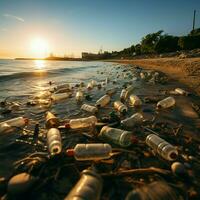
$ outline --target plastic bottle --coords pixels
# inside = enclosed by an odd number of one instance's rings
[[[9,133],[13,131],[17,128],[21,128],[27,125],[28,123],[28,118],[20,117],[16,117],[18,118],[11,119],[0,123],[0,133]]]
[[[126,89],[122,89],[120,96],[120,100],[123,101],[125,101],[127,99],[128,95],[128,91]]]
[[[52,113],[48,111],[47,110],[46,117],[46,124],[45,124],[47,129],[53,128],[57,128],[59,125],[59,119]]]
[[[134,95],[130,95],[130,102],[132,105],[138,107],[136,106],[141,106],[142,105],[142,101],[141,100],[138,96]]]
[[[104,107],[109,103],[111,98],[110,97],[109,95],[104,95],[104,96],[100,98],[100,99],[96,101],[96,106],[99,107]]]
[[[132,115],[132,116],[121,121],[121,125],[125,127],[131,128],[135,126],[137,124],[141,123],[143,120],[144,119],[142,114],[140,113],[136,113]]]
[[[106,126],[104,126],[101,130],[99,135],[97,136],[100,138],[107,140],[123,147],[127,147],[131,145],[132,143],[132,136],[131,132],[122,130],[120,129],[113,128]]]
[[[76,96],[76,100],[78,101],[82,101],[84,97],[84,95],[82,91],[77,91]]]
[[[50,98],[52,94],[50,91],[41,91],[43,92],[39,92],[39,93],[35,95],[35,99],[41,99]]]
[[[188,95],[188,92],[180,88],[176,88],[175,91],[177,94],[184,95]]]
[[[92,80],[91,83],[94,88],[97,84],[98,83],[94,80]]]
[[[70,90],[71,88],[70,84],[66,83],[67,84],[62,84],[55,87],[54,88],[55,91],[62,89],[66,89]]]
[[[114,108],[121,113],[126,113],[128,110],[127,106],[125,106],[122,102],[118,101],[115,101],[114,104]]]
[[[112,151],[112,147],[108,144],[101,144],[94,143],[92,144],[77,144],[74,149],[71,149],[67,150],[67,154],[70,156],[74,156],[76,160],[95,160],[106,159],[110,158]]]
[[[69,98],[71,94],[69,93],[60,93],[56,94],[53,94],[51,98],[54,102],[56,102]]]
[[[168,97],[162,100],[157,103],[157,107],[158,109],[163,108],[167,108],[171,107],[175,105],[175,99],[172,97]]]
[[[172,146],[172,145],[161,138],[154,134],[151,134],[146,137],[146,144],[154,150],[154,152],[158,154],[162,157],[167,160],[172,161],[176,159],[178,155],[178,152],[174,146]]]
[[[93,170],[84,170],[82,173],[81,177],[74,187],[72,189],[65,199],[66,200],[100,200],[101,190],[102,192],[103,181],[100,175],[98,174]]]
[[[66,127],[68,127],[72,129],[85,128],[90,127],[96,124],[97,122],[97,118],[95,116],[92,116],[85,118],[71,119],[67,125],[66,123]]]
[[[47,142],[49,153],[52,155],[58,154],[62,151],[62,147],[61,138],[60,131],[56,128],[53,128],[49,129],[49,130],[47,134]]]
[[[92,90],[93,89],[93,85],[90,81],[87,86],[88,91],[89,90]]]
[[[87,105],[89,104],[84,104],[81,106],[81,110],[82,110],[93,113],[93,114],[97,112],[98,112],[98,110],[95,106]]]

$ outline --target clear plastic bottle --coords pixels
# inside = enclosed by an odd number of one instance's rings
[[[104,96],[100,98],[100,99],[96,101],[96,106],[99,107],[104,107],[109,103],[111,99],[109,95],[104,95]]]
[[[154,150],[154,152],[158,154],[162,157],[167,160],[172,161],[176,159],[178,155],[178,152],[174,146],[172,146],[172,145],[161,138],[154,134],[151,134],[146,137],[146,144]]]
[[[134,95],[130,95],[130,101],[131,105],[135,106],[138,107],[136,106],[141,106],[142,105],[142,101],[141,100],[138,96]]]
[[[92,143],[94,144],[77,144],[74,149],[71,149],[67,150],[67,154],[70,156],[74,156],[76,160],[94,160],[107,159],[111,157],[112,149],[112,147],[108,144],[96,143]]]
[[[59,124],[59,119],[52,113],[48,111],[47,110],[46,117],[46,124],[45,124],[47,129],[53,128],[57,128],[58,127],[60,123]]]
[[[36,99],[43,99],[50,98],[52,94],[50,91],[42,91],[40,92],[33,97]]]
[[[56,102],[69,98],[71,94],[69,93],[59,93],[57,94],[53,94],[51,97],[51,99],[55,102]]]
[[[54,88],[55,91],[63,89],[67,89],[70,90],[71,88],[70,84],[68,83],[64,84],[62,84],[55,87]]]
[[[90,81],[87,86],[88,91],[89,90],[92,90],[93,89],[93,85]]]
[[[128,131],[126,131],[119,129],[113,128],[106,126],[104,126],[101,130],[98,136],[100,138],[104,139],[104,140],[109,142],[109,141],[114,143],[115,144],[119,145],[123,147],[127,147],[131,145],[132,143],[132,133]]]
[[[97,118],[95,116],[92,116],[85,118],[71,119],[69,122],[69,124],[66,124],[66,127],[68,127],[72,129],[86,128],[89,127],[94,126],[97,122]]]
[[[122,89],[120,96],[120,100],[123,101],[125,101],[127,99],[128,95],[128,91],[126,89]]]
[[[103,184],[103,181],[100,175],[93,170],[84,170],[82,173],[81,177],[74,187],[72,189],[64,200],[100,200],[101,193]]]
[[[119,101],[115,101],[114,104],[114,108],[121,113],[126,113],[128,110],[127,106],[123,104],[123,103]]]
[[[93,113],[93,114],[98,112],[98,110],[95,106],[87,105],[89,104],[84,104],[81,106],[81,110],[87,111],[88,112]]]
[[[177,94],[184,95],[188,95],[188,92],[180,88],[176,88],[175,91]]]
[[[11,119],[0,123],[0,133],[9,133],[13,131],[17,128],[21,128],[27,125],[29,120],[27,119],[29,118],[20,117],[16,117],[18,118]]]
[[[84,95],[82,91],[77,91],[76,96],[76,100],[78,101],[82,101],[84,97]]]
[[[142,114],[140,113],[136,113],[132,115],[132,116],[121,121],[121,125],[128,128],[132,128],[133,127],[137,124],[142,123],[143,119],[144,119]]]
[[[172,97],[168,97],[162,100],[157,103],[157,107],[158,109],[165,108],[169,108],[175,105],[175,99]]]
[[[62,150],[61,136],[60,131],[56,128],[52,128],[48,130],[47,135],[47,141],[48,149],[51,155],[59,154]]]

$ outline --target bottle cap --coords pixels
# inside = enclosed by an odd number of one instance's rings
[[[68,157],[69,156],[74,156],[74,149],[67,149],[66,153]]]
[[[70,129],[70,124],[69,123],[65,123],[65,125],[64,125],[66,129]]]
[[[28,118],[24,118],[24,121],[26,125],[29,123],[29,119]]]

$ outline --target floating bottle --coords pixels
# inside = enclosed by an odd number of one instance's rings
[[[50,128],[47,133],[47,144],[49,152],[52,155],[58,154],[62,151],[62,147],[61,138],[60,131],[56,128]]]
[[[175,91],[176,93],[182,95],[186,95],[187,97],[188,93],[188,92],[180,88],[176,88]]]
[[[81,106],[81,110],[83,110],[94,114],[94,113],[98,112],[98,110],[95,106],[87,105],[89,104],[84,104]]]
[[[128,128],[132,128],[133,127],[137,124],[141,123],[143,120],[144,119],[142,114],[140,113],[136,113],[132,115],[132,116],[121,121],[121,125]]]
[[[154,150],[154,152],[158,154],[162,157],[167,160],[172,161],[176,159],[178,155],[178,152],[174,146],[172,146],[172,145],[161,138],[154,134],[151,134],[146,137],[146,144]]]
[[[18,118],[11,119],[0,123],[0,133],[9,133],[13,131],[17,128],[22,128],[27,125],[29,120],[27,119],[29,118],[20,117],[16,117]]]
[[[102,192],[103,181],[100,175],[93,170],[88,170],[88,169],[83,171],[81,177],[74,187],[72,189],[64,200],[100,200],[101,190]]]
[[[71,93],[59,93],[57,94],[53,94],[51,97],[51,99],[55,102],[56,102],[69,98],[71,95]]]
[[[122,89],[120,96],[120,100],[123,101],[125,101],[127,99],[128,95],[128,91],[126,89]]]
[[[97,118],[95,116],[92,116],[85,118],[71,119],[68,124],[64,125],[67,127],[65,128],[77,129],[81,128],[85,128],[93,126],[97,123]]]
[[[130,95],[130,101],[131,105],[136,106],[134,107],[141,106],[142,105],[142,101],[141,100],[138,96],[134,95]]]
[[[71,88],[70,84],[68,83],[64,84],[62,84],[55,87],[54,88],[55,91],[61,90],[62,89],[66,89],[70,90]]]
[[[82,91],[77,91],[76,96],[76,100],[78,101],[82,101],[84,97],[84,95]]]
[[[109,141],[114,143],[115,144],[119,145],[123,147],[127,147],[131,145],[132,143],[132,133],[128,131],[126,131],[119,129],[113,128],[106,126],[104,126],[101,130],[98,136],[99,138],[104,139],[104,140],[109,142]]]
[[[114,108],[121,113],[126,113],[128,110],[127,106],[125,106],[122,102],[118,101],[115,101],[114,104]]]
[[[96,106],[99,107],[104,107],[109,103],[111,98],[110,97],[109,95],[104,95],[104,96],[100,98],[100,99],[96,101]]]
[[[77,144],[74,149],[71,149],[67,150],[67,154],[70,156],[74,156],[76,160],[94,160],[107,159],[111,157],[112,149],[112,147],[108,144],[94,143],[92,144]]]
[[[157,103],[157,108],[159,109],[163,108],[167,108],[171,107],[175,105],[175,99],[172,97],[168,97],[162,100]]]
[[[53,128],[57,128],[59,125],[59,119],[52,113],[48,111],[47,110],[46,117],[46,124],[45,124],[47,129]]]
[[[93,89],[93,85],[90,81],[87,86],[88,91],[89,90],[92,90]]]
[[[50,98],[52,94],[50,91],[44,91],[40,92],[33,97],[36,99],[43,99]]]

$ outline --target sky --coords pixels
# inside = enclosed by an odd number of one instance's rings
[[[196,28],[200,27],[200,0],[107,0],[32,0],[0,0],[0,57],[10,58],[19,57],[35,57],[46,56],[51,52],[59,56],[67,55],[71,56],[80,57],[82,52],[98,52],[101,48],[104,51],[118,51],[140,42],[142,37],[149,33],[164,29],[165,33],[176,35],[184,35],[189,33],[192,28],[193,10],[197,9],[196,22]]]

